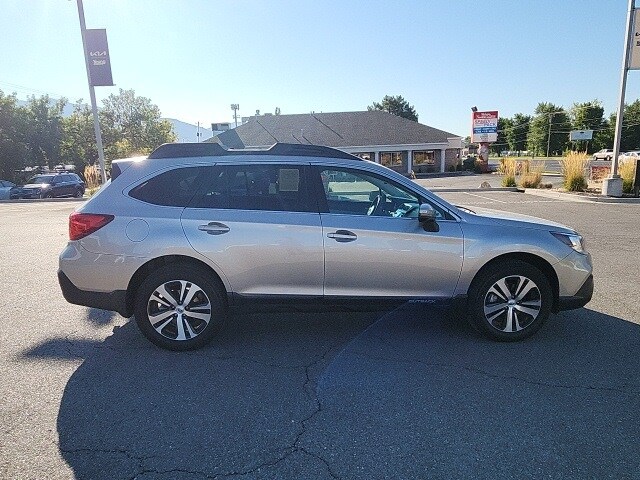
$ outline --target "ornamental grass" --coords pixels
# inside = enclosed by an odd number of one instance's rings
[[[584,191],[587,187],[586,172],[589,162],[589,158],[586,152],[578,152],[572,151],[560,160],[561,169],[564,180],[563,186],[568,191]]]

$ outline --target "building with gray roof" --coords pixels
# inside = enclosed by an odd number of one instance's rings
[[[328,146],[363,157],[390,167],[402,173],[416,173],[444,171],[459,162],[459,157],[463,137],[385,112],[376,110],[371,111],[297,114],[289,115],[263,115],[250,117],[248,122],[227,131],[221,133],[206,141],[219,143],[229,148],[244,148],[267,147],[277,142],[309,144]]]

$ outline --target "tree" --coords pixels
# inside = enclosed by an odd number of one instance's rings
[[[26,141],[27,129],[28,121],[25,109],[18,106],[16,95],[5,95],[0,89],[0,178],[10,180],[14,180],[16,170],[20,170],[24,168],[29,150]]]
[[[591,153],[605,147],[601,147],[603,136],[600,132],[606,127],[606,121],[603,119],[604,109],[598,99],[593,101],[580,103],[574,103],[569,112],[572,130],[594,130],[594,136],[593,141],[575,141],[575,149],[587,151]]]
[[[42,166],[46,165],[51,168],[60,163],[60,146],[62,135],[62,112],[68,101],[64,98],[54,101],[47,94],[38,98],[31,96],[26,107],[27,121],[27,144],[29,148],[28,162],[29,166]]]
[[[623,121],[621,135],[620,151],[623,152],[633,150],[640,150],[640,99],[636,99],[633,103],[625,105],[623,113]],[[610,117],[610,126],[607,132],[610,140],[612,146],[615,133],[617,113],[612,113]]]
[[[571,125],[567,114],[562,107],[546,102],[541,102],[536,108],[534,117],[530,123],[527,139],[527,145],[529,150],[533,150],[535,155],[546,155],[548,149],[550,155],[554,154],[559,155],[565,150],[568,143],[568,135]]]
[[[136,96],[134,90],[120,90],[118,95],[111,95],[103,101],[103,108],[101,112],[101,123],[104,127],[103,133],[105,141],[105,155],[108,160],[139,154],[148,154],[155,148],[164,143],[174,142],[176,138],[171,125],[168,121],[162,120],[159,108],[146,97]]]
[[[501,152],[508,149],[508,145],[507,134],[509,130],[513,127],[513,119],[500,117],[498,120],[497,131],[497,140],[490,145],[490,150],[493,154],[500,155]]]
[[[60,148],[60,154],[62,159],[65,164],[74,164],[77,172],[82,172],[85,166],[94,164],[98,160],[98,156],[94,125],[92,112],[88,105],[82,103],[82,100],[78,100],[74,105],[73,113],[62,121],[62,138]]]
[[[402,96],[398,95],[394,97],[386,95],[383,99],[381,103],[375,102],[371,105],[367,107],[367,111],[378,110],[385,111],[392,114],[415,121],[418,121],[418,116],[413,106],[408,103]]]
[[[517,113],[511,118],[512,122],[506,133],[507,141],[509,146],[509,150],[519,152],[527,150],[527,135],[532,117],[521,113]]]

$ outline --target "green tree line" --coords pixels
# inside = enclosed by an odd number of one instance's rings
[[[616,120],[615,112],[606,119],[601,102],[594,100],[589,102],[575,103],[568,109],[549,102],[540,102],[532,115],[518,113],[511,117],[499,118],[498,127],[498,140],[490,146],[492,153],[499,154],[506,150],[514,152],[527,151],[537,156],[545,156],[548,150],[550,155],[561,155],[568,150],[586,151],[590,153],[606,148],[613,148]],[[621,143],[621,151],[640,150],[640,98],[624,107]],[[593,130],[593,139],[589,141],[569,141],[570,130]]]
[[[73,104],[73,113],[63,117],[63,110],[68,103],[68,99],[53,100],[48,96],[30,97],[24,106],[20,104],[15,94],[7,95],[0,89],[0,179],[15,180],[17,172],[29,167],[47,166],[52,168],[59,164],[74,165],[77,172],[82,173],[85,166],[95,164],[98,160],[92,110],[80,100]],[[103,140],[105,157],[107,164],[114,159],[147,154],[160,144],[175,141],[176,137],[169,122],[161,119],[160,109],[146,97],[136,96],[134,90],[120,90],[117,95],[113,94],[104,100],[99,112],[99,118]]]

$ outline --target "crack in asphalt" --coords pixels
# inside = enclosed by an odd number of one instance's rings
[[[331,352],[340,346],[332,346],[326,350],[323,354],[308,365],[296,367],[305,369],[305,381],[302,387],[304,392],[309,396],[309,399],[315,402],[315,408],[308,416],[299,421],[301,429],[290,446],[284,447],[280,456],[276,459],[269,462],[264,462],[249,470],[241,472],[232,472],[225,474],[215,475],[215,479],[237,476],[245,476],[250,475],[264,468],[272,467],[284,461],[293,454],[297,452],[309,456],[318,460],[325,465],[328,472],[332,479],[340,480],[340,477],[333,471],[329,462],[320,455],[310,452],[306,448],[299,445],[302,437],[307,431],[307,423],[322,410],[322,405],[318,398],[316,387],[317,383],[312,377],[310,371],[319,364],[324,361]]]
[[[633,385],[629,386],[630,390],[617,387],[602,387],[578,385],[569,385],[531,380],[513,375],[505,375],[485,371],[479,368],[467,365],[446,364],[442,363],[428,362],[422,360],[416,359],[407,360],[390,358],[382,356],[376,356],[360,352],[354,352],[354,354],[361,357],[370,359],[396,363],[409,364],[415,363],[427,366],[441,368],[454,368],[468,371],[478,373],[490,378],[519,381],[527,384],[552,388],[573,389],[579,389],[630,394],[638,394],[640,392],[632,390],[639,387]]]
[[[296,422],[302,427],[296,435],[291,445],[283,447],[280,454],[277,458],[264,462],[250,469],[243,471],[235,471],[213,475],[203,471],[175,468],[163,470],[155,469],[145,465],[146,462],[156,456],[147,456],[137,455],[125,449],[110,449],[88,448],[65,449],[57,445],[62,454],[120,454],[137,463],[137,473],[128,480],[135,480],[146,474],[161,474],[182,473],[190,475],[199,475],[207,479],[217,480],[223,478],[248,476],[266,468],[273,467],[284,461],[293,454],[297,452],[320,461],[326,468],[328,473],[333,479],[340,480],[339,476],[333,471],[329,462],[321,456],[308,450],[300,445],[301,439],[307,431],[307,423],[323,410],[317,394],[317,383],[310,371],[325,360],[333,350],[337,350],[340,346],[332,346],[312,362],[306,365],[288,366],[267,363],[236,356],[213,357],[220,360],[239,360],[271,367],[286,369],[299,369],[304,368],[305,378],[302,388],[311,401],[315,402],[315,406],[312,412],[304,418]],[[75,346],[70,338],[64,337],[68,345],[69,355],[72,355],[71,349]]]

